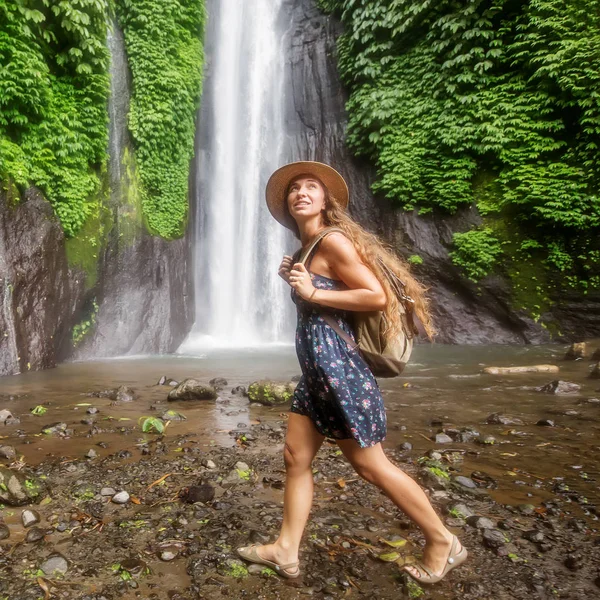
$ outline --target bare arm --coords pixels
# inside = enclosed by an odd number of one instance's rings
[[[363,264],[352,242],[340,233],[332,233],[321,241],[320,249],[330,268],[335,274],[350,289],[346,290],[326,290],[314,288],[309,277],[304,277],[298,282],[291,281],[290,284],[302,298],[323,306],[344,310],[357,311],[363,311],[384,310],[386,303],[386,295],[378,280],[368,267]],[[291,276],[297,277],[307,273],[306,268],[299,263],[295,263],[290,273]]]

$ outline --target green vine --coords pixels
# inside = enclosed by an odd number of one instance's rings
[[[194,121],[200,98],[203,60],[203,34],[206,17],[203,0],[119,0],[115,5],[120,24],[123,28],[129,62],[133,78],[133,90],[129,119],[129,126],[134,142],[141,183],[140,192],[143,212],[148,227],[151,232],[170,239],[183,235],[188,213],[188,186],[189,166],[193,155]]]
[[[106,0],[0,0],[0,180],[14,182],[21,191],[32,184],[38,186],[52,204],[61,221],[67,237],[74,236],[95,208],[95,194],[100,188],[99,172],[106,166],[107,127],[108,121],[106,106],[109,91],[108,66],[108,53],[105,43],[108,5]]]
[[[600,202],[600,0],[532,0],[523,4],[504,0],[427,1],[423,0],[320,0],[321,8],[339,16],[346,29],[338,41],[339,73],[349,89],[347,142],[354,152],[374,162],[379,176],[372,189],[396,202],[401,208],[450,212],[474,203],[485,217],[483,228],[455,236],[453,258],[471,278],[480,279],[493,269],[515,270],[523,256],[515,248],[525,242],[525,253],[550,274],[547,286],[575,286],[584,291],[599,287]]]

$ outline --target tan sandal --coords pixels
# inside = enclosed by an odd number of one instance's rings
[[[253,545],[248,547],[242,547],[237,549],[237,554],[245,560],[253,563],[266,565],[278,574],[286,578],[292,579],[299,577],[300,573],[298,561],[286,564],[279,564],[260,557],[256,550],[257,546]],[[297,569],[295,572],[291,573],[287,570],[295,568]]]
[[[440,581],[453,569],[464,563],[468,556],[468,552],[464,546],[458,551],[456,550],[459,541],[454,535],[446,564],[441,574],[438,575],[434,573],[424,564],[420,561],[405,566],[402,570],[419,583],[428,584],[433,584]],[[419,576],[415,576],[409,571],[407,567],[413,567],[419,572]]]

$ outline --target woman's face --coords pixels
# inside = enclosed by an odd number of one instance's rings
[[[320,215],[325,205],[325,190],[321,183],[316,179],[309,176],[303,176],[292,181],[288,191],[287,202],[289,213],[296,221],[301,220],[305,221],[312,217]]]

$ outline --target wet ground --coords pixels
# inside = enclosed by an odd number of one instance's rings
[[[315,462],[315,504],[301,553],[303,577],[291,582],[237,560],[233,549],[248,542],[274,538],[280,524],[284,474],[281,453],[286,425],[286,407],[251,406],[247,398],[230,393],[233,388],[263,378],[287,381],[299,372],[291,347],[235,354],[223,352],[205,358],[161,357],[67,364],[53,370],[0,379],[0,410],[7,409],[21,422],[0,427],[0,445],[13,446],[17,456],[0,461],[30,479],[42,478],[45,501],[25,507],[3,507],[1,514],[10,536],[0,542],[0,599],[23,600],[42,598],[255,598],[399,598],[596,598],[600,596],[600,540],[597,507],[600,500],[600,380],[588,378],[590,361],[562,361],[566,347],[433,347],[417,347],[405,376],[380,382],[388,412],[388,437],[384,445],[391,459],[427,487],[434,503],[470,551],[471,560],[434,588],[422,590],[401,576],[400,565],[420,552],[421,536],[387,498],[355,476],[334,445],[325,443]],[[168,385],[155,385],[163,374],[173,379],[224,377],[227,381],[217,400],[167,403]],[[481,373],[484,366],[556,364],[561,372],[494,376]],[[143,433],[140,417],[158,417],[171,408],[185,415],[186,421],[171,421],[163,434]],[[579,391],[552,396],[535,390],[555,378],[579,384]],[[88,394],[125,385],[136,390],[131,403]],[[46,559],[58,553],[67,560],[65,574],[51,575],[40,569]],[[21,520],[25,508],[38,510],[41,522],[25,529]],[[57,422],[66,423],[67,432],[41,433]],[[131,496],[124,505],[110,499],[123,490]],[[449,436],[444,444],[433,441],[441,431]]]

